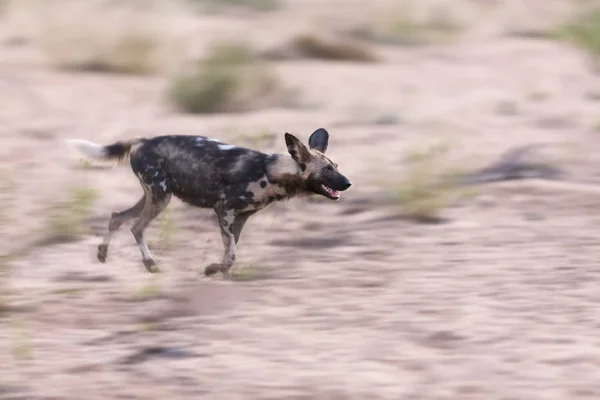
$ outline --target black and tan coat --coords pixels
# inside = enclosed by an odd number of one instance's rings
[[[143,237],[143,233],[148,224],[166,208],[173,195],[194,206],[214,209],[218,217],[224,248],[224,255],[221,263],[213,263],[206,267],[205,274],[210,275],[220,271],[227,279],[235,260],[235,251],[243,226],[250,216],[275,201],[317,194],[338,201],[341,191],[347,190],[352,182],[338,171],[338,166],[325,155],[328,146],[329,134],[322,128],[315,131],[309,138],[308,147],[293,135],[286,133],[285,140],[289,154],[268,154],[247,148],[230,145],[204,136],[161,136],[148,139],[136,139],[105,146],[78,139],[68,140],[71,145],[88,156],[101,159],[122,159],[129,156],[130,165],[142,185],[144,195],[134,206],[124,211],[112,213],[107,232],[102,243],[98,247],[98,259],[105,263],[112,234],[126,221],[137,218],[131,230],[141,251],[144,265],[151,272],[157,271],[156,265]]]

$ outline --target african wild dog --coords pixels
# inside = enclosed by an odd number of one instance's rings
[[[89,157],[101,159],[122,159],[128,156],[132,170],[137,176],[144,191],[143,197],[130,209],[112,214],[106,235],[98,248],[97,256],[100,262],[105,262],[112,234],[125,222],[138,217],[131,230],[142,254],[143,263],[150,272],[159,271],[143,238],[144,229],[169,205],[172,194],[185,202],[198,207],[214,209],[219,221],[224,247],[224,255],[221,263],[214,263],[206,267],[205,274],[209,276],[220,271],[226,279],[230,277],[230,270],[235,261],[235,248],[248,217],[275,201],[306,195],[318,194],[337,201],[341,192],[352,186],[350,180],[339,172],[337,164],[324,155],[328,147],[329,133],[320,127],[309,137],[308,148],[292,134],[285,133],[285,140],[289,154],[267,154],[254,150],[222,143],[204,136],[160,136],[148,139],[134,139],[105,146],[78,139],[70,139],[68,143]]]

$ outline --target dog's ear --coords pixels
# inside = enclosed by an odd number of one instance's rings
[[[327,131],[323,128],[319,128],[310,135],[309,141],[309,145],[310,149],[315,149],[321,152],[321,153],[325,153],[327,149],[328,145],[329,135]]]
[[[309,161],[311,156],[310,152],[302,142],[297,138],[293,135],[289,133],[285,133],[285,139],[288,151],[292,158],[297,162],[301,164],[305,163]]]

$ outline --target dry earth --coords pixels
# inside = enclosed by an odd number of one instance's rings
[[[598,142],[593,128],[600,117],[600,79],[592,71],[584,53],[566,44],[508,33],[554,24],[567,14],[568,2],[536,1],[455,2],[467,12],[468,32],[456,43],[415,47],[373,45],[384,61],[370,64],[300,60],[273,63],[285,82],[300,89],[304,107],[265,109],[247,113],[194,116],[178,114],[164,102],[165,78],[62,72],[52,68],[34,42],[18,40],[29,31],[24,16],[3,22],[0,55],[0,166],[5,184],[1,198],[2,301],[7,310],[0,314],[0,398],[9,399],[396,399],[600,399],[600,229]],[[232,143],[265,130],[278,134],[272,143],[259,143],[263,151],[284,151],[283,133],[290,130],[305,139],[320,125],[331,132],[330,154],[355,184],[338,202],[297,200],[274,206],[249,220],[238,252],[242,278],[232,282],[202,276],[203,267],[221,257],[221,242],[212,213],[171,202],[172,241],[161,249],[157,225],[147,233],[163,274],[148,275],[127,226],[117,234],[104,266],[95,260],[95,250],[112,211],[127,208],[140,197],[140,188],[127,166],[110,169],[81,168],[76,156],[66,150],[65,138],[76,137],[107,143],[124,137],[175,133],[211,135]],[[581,187],[527,182],[483,186],[477,194],[445,208],[446,223],[419,224],[400,218],[385,196],[395,189],[393,180],[403,174],[403,156],[417,145],[451,138],[452,152],[474,168],[489,162],[510,146],[537,142],[549,144],[548,149]],[[190,15],[178,30],[195,33],[197,50],[214,38],[244,36],[266,47],[298,32],[304,25],[327,31],[364,14],[364,2],[299,1],[272,11]],[[92,231],[75,242],[30,246],[42,233],[49,208],[75,187],[93,189],[99,196],[85,225]],[[376,124],[382,115],[394,116],[396,124]]]

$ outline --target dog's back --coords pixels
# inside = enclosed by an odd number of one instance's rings
[[[161,185],[167,177],[172,193],[184,201],[200,207],[213,207],[226,190],[244,189],[250,182],[255,181],[266,174],[265,167],[268,156],[261,152],[220,142],[214,139],[202,136],[185,136],[160,136],[143,140],[131,151],[130,160],[132,169],[145,183]]]

